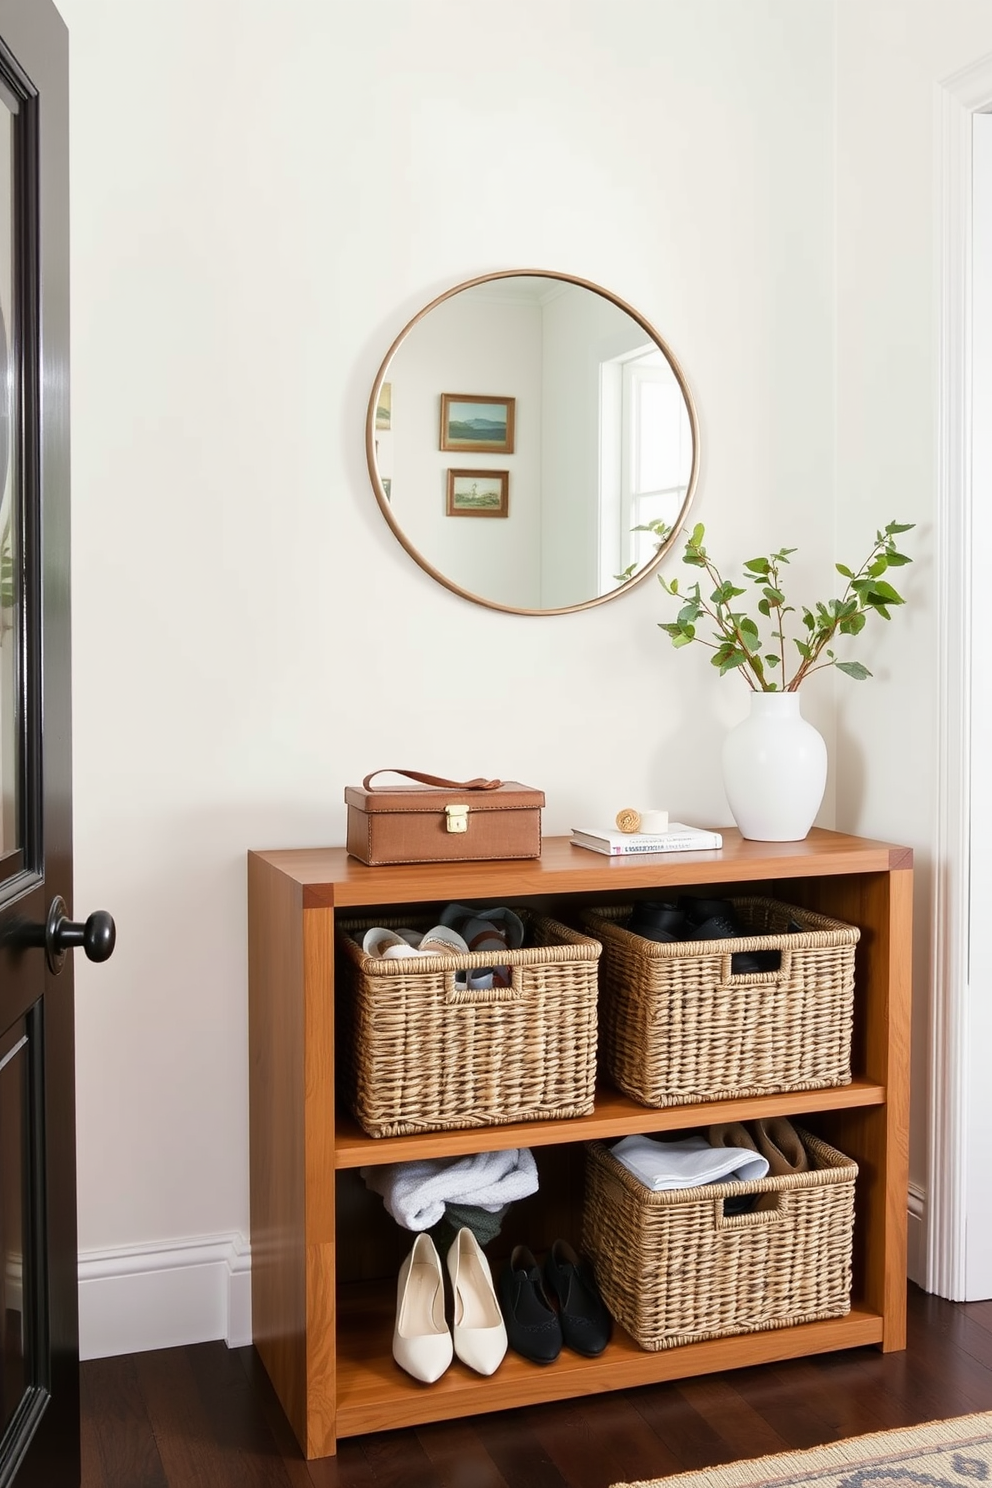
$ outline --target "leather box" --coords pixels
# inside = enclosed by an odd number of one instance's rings
[[[344,798],[347,806],[347,852],[370,866],[408,863],[539,858],[541,854],[541,810],[545,803],[545,793],[517,782],[478,780],[457,782],[409,771],[377,771],[366,777],[361,787],[346,787]],[[375,774],[401,774],[418,783],[384,787],[371,786]]]

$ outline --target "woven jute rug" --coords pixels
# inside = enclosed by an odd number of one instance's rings
[[[976,1488],[983,1483],[992,1488],[992,1411],[844,1440],[818,1448],[737,1462],[726,1466],[630,1484],[618,1483],[612,1488],[793,1488],[797,1485],[808,1485],[812,1488]]]

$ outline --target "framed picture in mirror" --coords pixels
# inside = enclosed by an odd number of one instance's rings
[[[509,471],[460,470],[449,469],[447,473],[447,501],[446,512],[448,516],[508,517],[508,493]]]
[[[447,451],[505,453],[512,454],[514,449],[515,398],[484,395],[471,395],[442,393],[441,400],[440,450]]]

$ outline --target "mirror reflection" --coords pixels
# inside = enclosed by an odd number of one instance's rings
[[[654,532],[637,530],[659,520],[677,531],[692,500],[698,465],[697,426],[690,396],[680,369],[658,334],[633,310],[597,286],[556,274],[507,272],[461,285],[427,306],[398,337],[379,372],[370,402],[367,430],[369,468],[380,505],[394,532],[418,563],[450,589],[491,607],[527,613],[559,612],[601,603],[645,576],[663,556]]]

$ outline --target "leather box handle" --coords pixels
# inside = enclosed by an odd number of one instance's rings
[[[488,791],[501,787],[503,782],[497,779],[487,780],[480,777],[469,781],[456,781],[415,771],[385,767],[368,774],[363,781],[363,788],[367,790],[377,789],[370,784],[375,776],[382,773],[392,773],[402,775],[409,779],[425,785],[445,788]],[[379,790],[387,787],[378,787]]]

